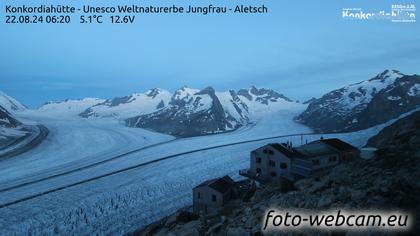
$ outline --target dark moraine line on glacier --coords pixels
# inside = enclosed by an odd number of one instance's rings
[[[26,144],[22,146],[10,151],[0,155],[0,160],[2,161],[16,156],[24,153],[34,148],[40,144],[48,135],[49,131],[45,126],[41,125],[37,125],[35,126],[39,131],[39,132],[36,137],[35,137]],[[10,146],[15,145],[19,143],[24,141],[27,137],[22,140],[17,141],[16,143],[10,144]]]
[[[300,134],[293,134],[269,137],[250,140],[243,141],[239,142],[220,145],[204,148],[198,149],[176,154],[171,155],[160,158],[150,161],[131,166],[105,174],[94,177],[71,184],[56,188],[36,194],[23,198],[7,203],[1,204],[0,209],[6,207],[7,207],[23,202],[43,196],[52,193],[72,187],[94,181],[99,179],[117,174],[155,163],[170,159],[189,154],[197,152],[215,149],[225,147],[255,142],[273,139],[280,138],[305,135],[322,134],[320,133],[302,133]],[[126,155],[134,153],[138,151],[135,150],[128,153],[122,154],[118,156]],[[13,187],[8,189],[11,190],[19,187]],[[159,143],[154,145],[155,147],[163,143]],[[64,175],[65,174],[61,174],[57,176]],[[146,147],[150,149],[150,146]],[[48,177],[49,179],[54,177]],[[23,185],[29,185],[28,183]],[[69,172],[74,172],[73,170]],[[4,192],[5,190],[1,190]]]

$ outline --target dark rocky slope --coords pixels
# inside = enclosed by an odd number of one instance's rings
[[[25,122],[22,122],[16,118],[14,113],[10,113],[6,108],[0,105],[0,160],[2,160],[18,155],[27,151],[33,148],[42,142],[48,134],[48,130],[45,126],[39,125],[25,124]],[[9,108],[16,112],[25,109],[21,104],[12,98],[7,96],[3,94],[3,97],[7,97],[9,100],[15,102],[12,104],[18,104],[13,106],[9,104],[5,103]]]
[[[410,115],[397,121],[393,124],[387,127],[382,130],[375,136],[368,140],[367,146],[380,148],[384,148],[389,146],[404,145],[414,145],[420,143],[420,110]]]
[[[0,127],[10,128],[14,128],[21,124],[18,120],[13,117],[6,109],[1,106],[0,107]]]

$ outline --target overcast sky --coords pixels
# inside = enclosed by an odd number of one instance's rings
[[[235,3],[245,3],[266,4],[270,14],[260,15],[138,15],[134,25],[81,25],[76,23],[68,25],[7,25],[2,22],[0,28],[0,89],[31,107],[36,107],[47,101],[71,98],[95,97],[110,98],[158,87],[172,91],[184,85],[201,89],[211,84],[217,90],[237,89],[253,85],[275,89],[293,99],[304,100],[342,86],[370,78],[388,68],[398,69],[407,74],[420,73],[420,23],[393,23],[387,20],[350,21],[342,19],[342,8],[359,7],[367,11],[390,11],[393,1],[342,1],[280,1],[274,0],[234,1],[230,0],[210,1],[203,0],[189,1],[166,0],[158,1],[37,1],[5,0],[0,3],[2,13],[6,4],[64,3],[75,2],[77,7],[83,4],[98,5],[131,3],[146,4],[151,2],[163,5],[196,3],[206,5],[210,2],[214,5],[223,4],[233,7]],[[418,1],[407,1],[419,7]]]

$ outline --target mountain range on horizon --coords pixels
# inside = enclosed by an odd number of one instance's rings
[[[319,98],[302,103],[294,101],[282,94],[270,89],[251,87],[247,89],[231,90],[219,92],[212,87],[201,89],[195,89],[185,86],[176,90],[172,93],[160,88],[151,89],[143,93],[135,93],[125,96],[111,99],[87,98],[76,100],[67,99],[62,101],[48,102],[41,106],[38,110],[47,113],[65,116],[77,116],[88,119],[113,118],[123,121],[127,126],[143,128],[180,137],[185,137],[220,133],[234,130],[253,123],[262,117],[269,117],[282,110],[300,111],[296,121],[306,125],[315,130],[323,132],[346,132],[364,129],[385,122],[411,110],[418,108],[420,101],[420,77],[416,75],[406,75],[396,70],[386,70],[373,78],[337,89],[327,93]],[[2,93],[0,97],[0,106],[15,112],[23,111],[27,108],[14,99]]]

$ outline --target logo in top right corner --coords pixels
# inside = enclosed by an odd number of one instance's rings
[[[413,4],[392,4],[390,10],[379,9],[375,11],[376,10],[370,11],[372,10],[366,10],[362,8],[342,8],[342,18],[346,20],[388,20],[392,22],[407,23],[412,23],[416,22],[416,6]]]

